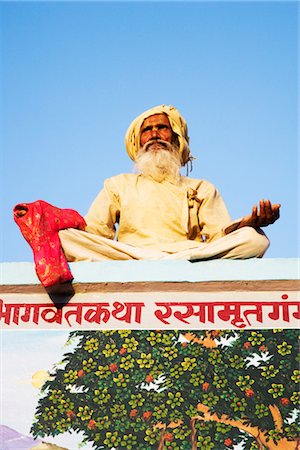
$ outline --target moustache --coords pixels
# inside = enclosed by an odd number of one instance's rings
[[[160,146],[168,150],[172,150],[172,146],[169,142],[159,139],[153,139],[149,141],[144,145],[144,150],[147,151],[150,149],[148,148],[155,144],[160,144]]]

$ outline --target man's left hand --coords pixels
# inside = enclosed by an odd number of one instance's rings
[[[239,228],[246,227],[244,226],[249,226],[254,228],[258,228],[267,226],[275,222],[279,217],[280,204],[271,204],[270,200],[260,200],[259,209],[255,204],[252,209],[252,214],[243,218],[242,219],[238,227]]]

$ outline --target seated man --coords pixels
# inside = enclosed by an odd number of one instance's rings
[[[251,214],[233,222],[217,189],[209,182],[180,175],[180,168],[192,161],[186,122],[177,109],[171,106],[161,105],[147,111],[134,120],[127,131],[125,141],[128,154],[134,162],[138,173],[121,174],[106,180],[103,188],[92,204],[85,219],[87,223],[86,232],[75,229],[63,230],[59,232],[61,243],[68,261],[92,261],[142,259],[177,259],[198,260],[218,258],[241,258],[262,257],[269,246],[269,241],[260,228],[276,221],[279,217],[280,205],[261,200],[259,209],[254,205]]]

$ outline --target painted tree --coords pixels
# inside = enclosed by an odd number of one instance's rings
[[[71,332],[70,339],[79,338],[79,343],[74,350],[65,354],[62,367],[57,366],[51,374],[52,379],[44,384],[32,429],[34,436],[56,435],[66,431],[83,431],[86,440],[93,442],[95,448],[139,450],[155,449],[162,450],[229,449],[243,440],[247,450],[296,450],[298,431],[291,417],[299,401],[298,385],[299,381],[297,334],[296,330],[270,330],[248,331],[216,331],[210,332],[196,331],[189,333],[184,332],[187,340],[180,339],[181,331],[116,331]],[[228,346],[230,338],[233,342]]]

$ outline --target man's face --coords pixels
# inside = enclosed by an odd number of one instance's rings
[[[164,114],[155,114],[145,119],[141,127],[140,138],[140,145],[143,147],[148,141],[155,140],[159,139],[171,143],[172,141],[173,134],[168,117]],[[148,148],[151,149],[152,145]]]

